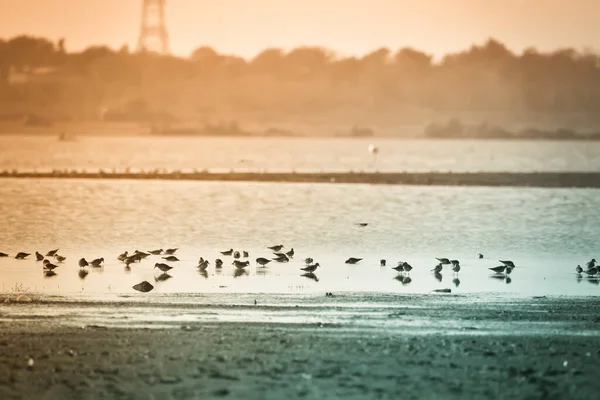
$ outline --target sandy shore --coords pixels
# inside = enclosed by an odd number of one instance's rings
[[[600,188],[600,173],[590,172],[537,172],[533,173],[483,172],[464,173],[428,172],[401,172],[397,173],[373,172],[352,172],[334,173],[322,172],[310,173],[290,172],[286,173],[254,172],[226,172],[222,173],[201,171],[197,172],[158,172],[136,173],[99,171],[95,172],[71,171],[34,172],[0,171],[0,178],[67,179],[129,179],[152,180],[222,181],[267,182],[297,182],[364,184],[428,185],[461,186],[499,186],[522,187],[563,188]]]
[[[245,323],[221,321],[172,322],[169,327],[147,323],[143,328],[111,327],[101,324],[86,324],[78,310],[76,316],[50,315],[49,310],[71,305],[93,313],[99,304],[39,300],[26,304],[9,302],[0,305],[0,398],[5,399],[110,399],[171,399],[194,398],[267,399],[295,398],[318,399],[468,399],[489,398],[524,399],[595,399],[600,389],[598,366],[600,362],[600,320],[597,313],[600,301],[596,299],[527,299],[515,301],[480,301],[469,306],[470,299],[433,295],[384,298],[394,304],[371,304],[368,311],[356,306],[352,318],[336,323],[327,323],[330,310],[345,309],[343,296],[331,298],[331,303],[316,307],[316,297],[299,306],[300,313],[311,307],[315,315],[324,315],[321,323],[276,323],[278,313],[290,311],[266,299],[259,299],[259,304],[204,304],[171,306],[167,304],[118,302],[102,304],[111,307],[115,316],[139,313],[140,306],[156,314],[181,314],[182,309],[198,313],[209,311],[216,315],[233,306],[240,313],[248,313],[253,309],[263,309],[266,319]],[[381,324],[362,324],[362,315],[373,315],[372,310],[380,310]],[[451,320],[462,321],[453,327],[446,326]],[[417,326],[413,321],[426,321]]]

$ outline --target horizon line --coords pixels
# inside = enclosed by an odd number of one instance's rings
[[[248,57],[241,54],[233,52],[221,52],[216,45],[200,44],[195,47],[187,54],[183,54],[179,52],[155,53],[159,55],[185,59],[189,59],[195,50],[202,48],[209,48],[214,50],[218,55],[225,56],[239,57],[247,61],[252,60],[266,50],[277,49],[285,53],[298,49],[306,48],[321,49],[332,54],[334,59],[355,58],[361,58],[382,49],[387,49],[393,54],[398,51],[404,49],[411,49],[422,53],[430,57],[434,61],[442,61],[446,56],[458,54],[469,51],[475,47],[482,47],[492,41],[500,44],[506,48],[506,50],[515,55],[519,56],[530,50],[534,50],[541,54],[550,54],[566,50],[572,50],[582,54],[589,54],[600,55],[600,48],[588,46],[576,47],[577,46],[562,47],[558,46],[548,50],[544,50],[539,48],[535,45],[524,46],[520,51],[510,47],[503,41],[491,35],[480,41],[473,41],[469,46],[439,54],[421,49],[414,46],[406,45],[393,48],[393,47],[383,45],[375,47],[366,52],[360,53],[347,53],[322,45],[308,43],[300,45],[283,47],[267,45],[257,52]],[[60,37],[53,39],[45,36],[25,33],[22,33],[7,37],[0,36],[0,41],[7,42],[18,37],[28,37],[47,40],[56,44],[59,40],[64,39],[66,44],[67,49],[66,53],[81,53],[90,48],[106,48],[116,52],[127,46],[130,55],[138,53],[134,46],[126,42],[119,47],[104,43],[93,43],[79,49],[68,50],[68,38],[64,37]]]

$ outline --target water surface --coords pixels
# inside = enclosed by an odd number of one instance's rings
[[[347,171],[376,170],[388,172],[442,172],[446,171],[463,172],[595,172],[600,171],[600,141],[460,140],[365,138],[303,138],[169,137],[108,137],[76,136],[74,141],[59,141],[54,136],[0,136],[0,169],[38,170],[67,169],[89,170],[108,169],[152,170],[156,169],[179,170],[207,169],[217,171],[233,169],[239,171]],[[370,143],[376,144],[380,150],[376,157],[367,151]]]
[[[326,292],[403,293],[428,293],[435,289],[450,288],[456,293],[509,293],[516,296],[545,295],[597,295],[600,289],[596,280],[578,279],[574,267],[596,257],[600,223],[600,197],[597,189],[550,189],[439,187],[209,182],[174,182],[3,179],[0,191],[0,250],[14,255],[17,251],[44,252],[57,247],[68,258],[51,278],[44,277],[41,264],[32,259],[20,261],[13,258],[0,258],[0,279],[2,292],[20,291],[26,288],[31,292],[54,293],[95,298],[117,293],[134,294],[131,286],[144,279],[156,285],[152,293],[322,293]],[[227,249],[249,250],[251,259],[271,255],[265,246],[283,244],[296,250],[296,257],[288,264],[271,263],[266,269],[252,264],[247,273],[236,277],[227,257],[223,270],[217,271],[212,264],[205,277],[194,268],[200,255],[212,261]],[[156,282],[159,273],[153,266],[161,258],[154,256],[126,271],[116,256],[126,250],[148,250],[178,246],[180,262],[173,264],[172,279]],[[456,277],[446,266],[440,283],[429,270],[436,265],[435,256],[461,259],[462,269]],[[517,264],[510,281],[494,278],[487,268],[498,265],[497,259],[511,259]],[[83,280],[78,277],[77,260],[81,257],[107,259],[104,268],[89,270],[89,275]],[[391,268],[400,259],[414,265],[410,284],[403,284]],[[312,257],[323,266],[316,272],[318,282],[301,276],[304,257]],[[343,262],[350,256],[364,258],[358,265],[348,265]],[[388,259],[388,267],[379,267],[380,258]],[[367,228],[356,227],[355,222],[369,222]],[[477,253],[484,253],[485,259],[477,259]]]

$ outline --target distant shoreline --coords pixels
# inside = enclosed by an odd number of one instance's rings
[[[94,179],[161,180],[200,181],[257,182],[305,183],[377,184],[402,185],[450,186],[532,187],[547,188],[600,188],[600,172],[542,172],[520,173],[498,172],[468,172],[464,173],[436,172],[332,172],[301,173],[289,172],[282,173],[258,172],[209,172],[205,171],[193,172],[142,172],[138,173],[128,172],[82,172],[70,171],[36,172],[0,171],[0,178],[59,179]]]

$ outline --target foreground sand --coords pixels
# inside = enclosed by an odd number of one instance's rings
[[[600,303],[597,299],[544,299],[515,302],[476,304],[470,307],[453,296],[430,301],[412,297],[392,308],[381,309],[381,315],[398,323],[374,325],[346,323],[214,322],[174,323],[168,328],[126,328],[79,324],[79,320],[57,316],[42,318],[48,308],[63,306],[48,302],[29,304],[4,304],[0,309],[0,399],[170,399],[193,398],[270,399],[294,398],[317,399],[464,399],[493,398],[520,399],[596,399],[600,392],[600,345],[598,307]],[[113,304],[115,314],[136,310],[126,303]],[[278,307],[265,306],[267,314],[277,321]],[[426,329],[410,327],[412,321],[430,321]],[[334,301],[328,309],[315,309],[316,314],[343,307]],[[452,329],[443,325],[450,319],[464,321]],[[152,312],[173,312],[167,305],[161,305]],[[241,313],[247,312],[253,305],[238,307]],[[356,321],[362,320],[360,308],[355,314]],[[505,327],[495,331],[488,330],[488,326]],[[210,311],[219,314],[219,308],[210,306]],[[28,368],[29,356],[35,362]],[[95,305],[84,305],[92,311]]]

